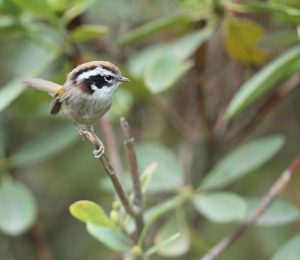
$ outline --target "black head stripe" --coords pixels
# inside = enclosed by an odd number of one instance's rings
[[[94,90],[92,87],[92,85],[96,86],[99,90],[100,89],[105,86],[109,87],[113,84],[110,84],[105,80],[103,76],[99,75],[94,75],[96,76],[91,76],[88,78],[84,79],[82,83],[81,84],[81,88],[82,88],[84,92],[91,94],[95,91]]]

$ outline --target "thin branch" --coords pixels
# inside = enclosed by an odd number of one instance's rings
[[[113,164],[118,176],[122,173],[122,166],[120,158],[118,152],[118,148],[116,140],[112,126],[107,116],[105,116],[100,119],[100,126],[106,141],[107,151],[108,149],[110,160],[111,158],[112,164]]]
[[[50,248],[48,244],[44,233],[38,223],[36,223],[33,227],[30,233],[35,244],[39,258],[41,260],[53,260],[54,258]]]
[[[264,196],[260,204],[254,213],[248,218],[231,234],[223,239],[210,250],[206,255],[201,258],[203,260],[213,260],[219,256],[235,242],[254,225],[265,212],[271,204],[277,197],[281,191],[285,188],[292,178],[300,168],[300,157],[299,155],[281,175],[271,187]]]
[[[124,117],[123,116],[120,120],[121,127],[123,132],[124,140],[124,144],[126,148],[127,152],[130,170],[132,180],[133,184],[134,196],[134,204],[136,207],[136,218],[135,218],[137,229],[137,236],[138,238],[143,229],[144,224],[143,217],[143,196],[141,187],[140,182],[137,160],[136,155],[134,143],[134,138],[131,133],[129,124],[128,123]]]
[[[228,135],[224,140],[224,145],[229,144],[235,143],[236,141],[240,141],[255,129],[265,118],[283,99],[294,91],[298,88],[300,83],[300,79],[299,75],[295,75],[288,80],[273,94],[258,108],[256,113],[244,124],[233,132],[228,134]]]
[[[117,193],[119,198],[127,213],[134,218],[135,216],[135,212],[130,202],[128,197],[123,188],[117,175],[115,170],[111,164],[109,160],[105,154],[103,154],[99,159],[105,169],[105,170],[113,185]],[[85,138],[90,141],[95,148],[95,150],[97,150],[101,147],[102,143],[95,133],[93,133],[87,129],[80,129],[80,134]]]

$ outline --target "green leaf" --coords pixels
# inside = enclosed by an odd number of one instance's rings
[[[276,199],[271,205],[264,214],[260,217],[256,223],[256,225],[263,226],[271,226],[288,224],[292,222],[296,221],[300,219],[300,210],[294,205],[289,202],[282,199]],[[257,208],[260,203],[262,199],[260,198],[250,198],[246,200],[247,204],[247,211],[246,216],[251,216]]]
[[[104,211],[101,206],[91,201],[83,200],[73,203],[70,207],[70,212],[72,216],[81,221],[85,223],[91,223],[95,225],[102,226],[112,227],[116,226],[114,224],[109,218]]]
[[[70,21],[81,14],[82,13],[92,6],[96,1],[97,0],[76,0],[71,2],[72,4],[64,13],[63,20],[66,22]],[[22,0],[18,0],[20,1]]]
[[[176,240],[180,237],[180,233],[175,233],[175,234],[156,244],[147,250],[145,254],[147,256],[153,255],[154,254],[164,247],[168,245]]]
[[[36,201],[31,192],[25,185],[19,182],[14,181],[3,181],[0,186],[0,230],[6,234],[10,235],[15,236],[19,235],[27,231],[34,223],[37,217],[37,206]]]
[[[259,64],[265,61],[268,55],[267,52],[259,48],[258,43],[262,38],[264,33],[262,27],[256,23],[251,20],[247,19],[240,19],[229,17],[225,18],[225,46],[228,53],[232,58],[242,62],[255,64]]]
[[[9,158],[10,165],[15,167],[22,166],[39,162],[59,153],[60,152],[66,149],[72,145],[78,139],[78,135],[76,131],[72,125],[68,125],[70,126],[65,126],[54,129],[52,129],[47,133],[40,136],[32,140],[25,144],[18,150]]]
[[[52,8],[52,10],[60,12],[64,10],[67,6],[68,0],[47,0],[48,5]]]
[[[128,252],[134,244],[132,240],[126,235],[120,231],[112,228],[106,227],[102,227],[94,225],[90,223],[88,224],[87,225],[87,230],[89,233],[91,235],[96,239],[109,248],[113,250],[124,252]]]
[[[159,229],[155,238],[155,245],[153,249],[148,249],[154,253],[154,249],[160,255],[168,257],[176,257],[184,255],[188,251],[190,247],[190,241],[188,229],[187,230],[185,219],[180,216],[181,215],[176,214],[169,218],[166,224]],[[179,232],[177,233],[174,236],[174,232]],[[146,256],[148,252],[147,250]]]
[[[182,179],[183,173],[182,168],[173,152],[166,148],[159,145],[153,144],[139,144],[136,148],[137,154],[137,158],[140,172],[154,162],[157,163],[157,169],[150,182],[148,188],[149,192],[167,191],[171,191],[178,188],[182,186],[183,182]]]
[[[101,26],[88,24],[86,24],[78,27],[72,31],[71,31],[70,35],[73,40],[77,42],[88,41],[96,38],[100,36],[106,35],[109,31],[109,28],[105,26]]]
[[[183,196],[179,195],[177,196],[172,198],[164,201],[156,205],[151,208],[147,209],[145,213],[145,219],[147,223],[147,224],[152,223],[165,214],[182,206],[182,205],[185,201],[185,199]]]
[[[28,11],[33,14],[51,20],[55,18],[54,13],[53,15],[52,10],[48,4],[49,3],[45,0],[11,0],[13,3],[21,9]]]
[[[10,82],[1,88],[0,93],[0,111],[4,110],[4,109],[8,106],[20,95],[21,95],[25,88],[21,83],[16,81],[11,81],[13,82]]]
[[[160,18],[143,25],[132,31],[124,35],[119,41],[121,45],[125,45],[137,43],[154,34],[165,30],[179,25],[182,26],[189,23],[187,22],[189,22],[187,18],[181,14],[176,14],[176,15],[165,17]]]
[[[279,16],[284,20],[298,24],[299,24],[300,20],[300,11],[299,9],[290,7],[284,4],[275,3],[269,2],[271,1],[266,2],[252,1],[254,2],[247,1],[247,3],[238,4],[231,1],[222,1],[222,4],[224,4],[226,9],[230,9],[237,12],[262,12],[264,13],[269,12],[270,14]]]
[[[168,89],[174,85],[178,80],[180,78],[191,68],[193,62],[184,62],[175,56],[169,53],[164,53],[147,66],[144,77],[146,85],[152,93],[160,93]]]
[[[146,48],[131,56],[127,65],[130,72],[134,77],[138,78],[142,78],[145,71],[148,65],[149,64],[150,64],[159,57],[160,57],[161,54],[165,52],[165,46],[160,44],[161,45],[158,45]]]
[[[142,190],[144,193],[146,192],[149,185],[152,179],[153,175],[157,169],[157,163],[151,163],[150,165],[146,167],[141,175],[141,184]]]
[[[166,50],[170,51],[170,53],[174,55],[180,59],[180,60],[184,60],[190,57],[199,47],[200,46],[209,39],[212,33],[212,31],[207,29],[205,30],[201,30],[190,33],[180,38],[173,42],[172,42],[166,46]]]
[[[300,47],[298,46],[290,49],[286,51],[277,58],[269,63],[262,69],[243,84],[239,91],[238,91],[230,102],[225,112],[225,118],[231,119],[248,107],[270,90],[275,88],[280,81],[285,79],[293,74],[298,70],[300,70],[299,62],[300,56]],[[295,70],[295,62],[298,65]]]
[[[175,41],[165,44],[158,44],[154,46],[146,48],[134,55],[130,58],[128,64],[128,68],[131,74],[137,78],[141,78],[149,66],[163,55],[174,56],[179,60],[183,61],[189,57],[192,53],[196,51],[198,47],[202,44],[209,38],[211,34],[211,30],[201,30],[183,36]]]
[[[232,183],[242,177],[259,167],[269,160],[280,150],[284,143],[284,138],[281,136],[270,136],[268,137],[261,138],[245,144],[237,148],[230,153],[223,159],[212,169],[204,180],[201,186],[201,189],[210,189],[221,188],[227,185]]]
[[[244,217],[246,210],[246,204],[243,198],[233,193],[225,192],[219,192],[217,193],[201,193],[195,196],[193,200],[195,206],[198,211],[205,217],[213,222],[220,223],[225,223],[240,220]]]
[[[300,255],[300,233],[289,240],[279,248],[272,258],[272,260],[298,260]]]

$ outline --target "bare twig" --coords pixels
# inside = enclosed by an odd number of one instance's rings
[[[103,154],[99,159],[105,169],[106,172],[111,181],[120,200],[126,211],[130,216],[135,217],[135,212],[130,202],[128,197],[123,188],[117,175],[115,170],[111,164],[109,160],[105,154]],[[85,138],[91,142],[95,148],[95,150],[98,150],[101,146],[102,143],[95,133],[93,133],[87,129],[80,129],[80,134]]]
[[[281,175],[266,193],[256,211],[248,218],[231,234],[223,239],[210,250],[206,255],[201,258],[203,260],[212,260],[219,256],[227,249],[245,233],[254,225],[265,212],[271,204],[276,198],[283,189],[284,189],[295,174],[300,168],[300,157],[299,155]]]
[[[128,123],[124,117],[123,116],[120,120],[121,127],[123,132],[124,140],[124,144],[126,148],[127,151],[130,170],[131,175],[133,184],[134,196],[134,201],[136,216],[135,220],[137,228],[137,236],[138,238],[143,229],[144,224],[143,221],[143,197],[141,188],[137,161],[134,144],[134,138],[131,133],[129,124]]]
[[[227,137],[224,140],[224,144],[231,144],[237,141],[240,141],[255,129],[265,118],[283,99],[298,88],[300,83],[300,79],[299,75],[295,75],[288,80],[273,94],[258,108],[256,113],[244,124],[233,132],[229,133]]]
[[[36,246],[37,252],[40,260],[53,260],[54,258],[48,244],[44,233],[38,223],[36,223],[33,227],[30,233],[34,242]]]
[[[114,167],[119,177],[122,172],[122,166],[118,152],[118,148],[112,127],[111,123],[107,117],[105,116],[100,119],[100,126],[106,141],[107,147],[108,153],[109,151],[109,156]]]

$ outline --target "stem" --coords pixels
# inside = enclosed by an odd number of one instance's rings
[[[105,154],[103,154],[99,159],[105,169],[105,170],[113,185],[117,193],[119,198],[127,213],[134,218],[135,216],[135,212],[130,202],[128,197],[123,188],[117,175],[115,170],[111,164],[109,160]],[[95,150],[97,150],[101,147],[102,143],[95,133],[93,133],[87,129],[80,129],[80,134],[85,138],[90,141],[95,148]]]
[[[248,121],[233,132],[229,133],[226,138],[225,137],[223,142],[224,146],[235,143],[235,142],[239,141],[239,142],[255,129],[257,126],[261,125],[260,123],[268,116],[273,109],[281,103],[284,98],[285,98],[298,88],[299,88],[300,80],[299,75],[295,75],[284,83],[280,88],[262,103],[262,104]]]
[[[120,158],[118,152],[118,148],[116,140],[112,126],[110,121],[107,116],[105,116],[100,119],[100,127],[102,131],[106,141],[106,144],[109,156],[114,167],[119,177],[122,172],[122,166]]]
[[[137,236],[138,238],[143,229],[144,224],[143,217],[143,196],[141,187],[140,182],[137,160],[136,155],[134,144],[134,138],[131,133],[129,124],[128,123],[124,117],[123,116],[120,120],[121,127],[123,132],[124,140],[124,144],[126,148],[127,152],[130,170],[132,180],[133,184],[134,196],[134,204],[136,207],[136,216],[135,220],[137,229]]]
[[[35,224],[30,233],[35,244],[39,258],[41,260],[52,260],[54,259],[51,251],[48,245],[43,231],[39,225],[40,224]]]
[[[201,258],[203,260],[212,260],[219,256],[236,241],[254,225],[265,212],[271,204],[276,198],[283,189],[284,189],[295,174],[300,168],[300,156],[298,156],[274,183],[264,196],[260,204],[254,213],[247,219],[232,233],[223,239],[210,250],[206,255]]]

